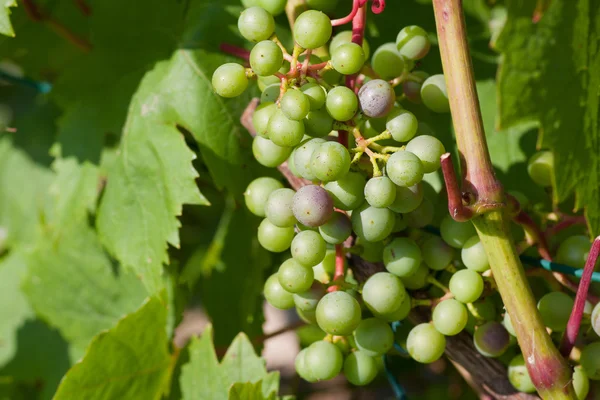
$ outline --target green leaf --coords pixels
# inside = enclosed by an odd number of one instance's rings
[[[231,400],[273,400],[277,398],[276,393],[271,393],[267,395],[268,396],[263,395],[263,391],[262,386],[264,382],[261,381],[254,383],[247,382],[243,383],[238,382],[232,385],[229,390],[228,399]]]
[[[230,388],[237,383],[241,384],[250,383],[256,384],[261,382],[261,398],[269,398],[278,392],[278,372],[267,373],[264,360],[256,355],[255,350],[245,334],[240,333],[231,344],[222,362],[219,364],[212,341],[212,327],[208,326],[205,330],[201,338],[192,338],[189,346],[190,362],[183,366],[180,382],[184,400],[223,400],[236,397],[230,397]],[[239,393],[240,388],[238,384],[234,392]]]
[[[0,5],[0,33],[7,36],[14,37],[15,33],[11,24],[10,19],[10,14],[11,12],[9,8],[17,6],[16,0],[3,0],[4,5]]]
[[[150,298],[139,310],[120,320],[115,327],[97,336],[92,342],[82,360],[71,368],[63,379],[54,398],[56,400],[78,399],[95,400],[108,400],[116,399],[141,400],[160,399],[169,386],[170,376],[175,360],[168,352],[168,340],[165,328],[167,313],[166,305],[156,298]]]
[[[535,3],[512,0],[506,2],[508,14],[505,27],[497,42],[497,48],[502,51],[504,60],[499,77],[498,88],[500,99],[500,125],[505,127],[534,122],[540,125],[539,147],[552,149],[555,157],[554,193],[556,203],[568,198],[573,192],[576,196],[576,208],[584,207],[591,234],[595,237],[600,231],[600,184],[600,143],[598,113],[600,108],[597,89],[600,85],[600,53],[597,46],[597,39],[600,32],[600,0],[553,0],[539,22],[532,23]]]

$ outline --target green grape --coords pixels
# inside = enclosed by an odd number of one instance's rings
[[[580,363],[581,365],[587,375],[589,379],[596,380],[600,380],[600,342],[596,342],[589,344],[581,350]]]
[[[350,383],[357,386],[365,386],[374,380],[378,372],[377,365],[374,358],[362,351],[357,351],[348,355],[344,362],[343,371],[345,376]]]
[[[274,32],[275,26],[273,16],[263,8],[255,6],[245,9],[241,14],[238,20],[238,29],[243,37],[252,42],[258,42],[269,39]]]
[[[519,191],[513,190],[511,190],[507,192],[507,193],[514,197],[519,203],[521,207],[521,209],[524,209],[528,207],[530,203],[529,200],[526,195]]]
[[[508,312],[505,312],[503,319],[503,324],[504,326],[511,335],[516,337],[517,335],[513,325],[512,322],[510,315],[509,316]]]
[[[291,293],[301,293],[307,291],[312,285],[314,278],[314,274],[312,267],[303,265],[293,258],[290,258],[283,262],[279,268],[277,275],[281,286],[287,291]]]
[[[347,293],[342,291],[336,291],[327,294],[319,301],[316,312],[318,326],[324,331],[330,334],[340,336],[346,336],[351,334],[356,328],[361,320],[361,312],[359,303],[354,297]]]
[[[364,121],[361,127],[361,131],[364,138],[371,138],[382,133],[385,128],[385,118],[369,118],[365,121]],[[383,139],[380,143],[385,143]]]
[[[385,322],[376,318],[369,318],[361,321],[353,335],[357,346],[359,350],[370,356],[377,356],[385,354],[392,348],[394,341],[394,335],[390,326]]]
[[[306,0],[306,4],[309,8],[321,11],[326,13],[330,13],[334,11],[335,10],[339,0]]]
[[[394,201],[388,208],[389,208],[396,213],[408,213],[415,210],[419,206],[423,200],[424,193],[423,195],[422,185],[418,184],[406,187],[404,186],[396,186],[396,193]]]
[[[494,321],[489,321],[477,328],[473,336],[473,342],[478,352],[486,357],[497,357],[503,354],[508,348],[510,344],[510,335],[506,329],[501,323]]]
[[[332,131],[334,119],[324,110],[316,110],[314,111],[310,111],[304,120],[305,130],[305,134],[312,137],[325,137]]]
[[[312,383],[317,381],[313,376],[311,372],[308,368],[306,364],[306,354],[309,348],[305,348],[298,353],[295,359],[295,367],[296,371],[300,377],[307,381]]]
[[[387,81],[380,79],[375,79],[367,82],[361,87],[358,93],[358,97],[361,109],[366,116],[373,118],[382,118],[389,114],[392,110],[395,104],[396,96],[393,88]]]
[[[440,74],[430,76],[424,81],[421,88],[421,98],[424,105],[431,110],[438,113],[445,113],[450,111],[449,103],[444,75]]]
[[[315,312],[319,301],[325,295],[325,291],[323,286],[315,282],[310,289],[304,292],[298,293],[293,294],[294,303],[297,309],[302,311],[309,312]]]
[[[344,86],[337,86],[328,92],[325,106],[328,113],[337,121],[347,121],[354,117],[358,109],[358,99],[354,91]]]
[[[423,242],[422,247],[423,260],[431,270],[442,270],[449,266],[453,260],[454,254],[453,248],[448,245],[440,238],[436,236],[432,236]]]
[[[320,85],[315,83],[310,82],[301,86],[300,89],[307,97],[309,101],[310,105],[310,110],[313,111],[320,110],[324,106],[326,99],[327,94],[324,88]]]
[[[261,104],[268,103],[272,103],[276,102],[279,98],[280,92],[280,85],[279,83],[275,83],[269,85],[265,87],[261,94],[260,100]]]
[[[246,8],[253,7],[253,6],[257,6],[259,0],[241,0],[241,2],[245,9]]]
[[[318,341],[309,346],[305,355],[305,364],[313,377],[318,381],[331,379],[340,373],[343,365],[343,356],[341,350],[334,344],[324,341]]]
[[[283,113],[288,119],[296,121],[300,121],[305,118],[310,110],[310,102],[307,96],[302,92],[298,90],[294,90],[290,89],[285,92],[280,101],[280,106]]]
[[[273,75],[272,76],[268,76],[264,77],[260,76],[257,77],[257,82],[259,90],[264,91],[268,86],[276,84],[279,86],[281,85],[281,79]],[[280,71],[281,73],[281,68]],[[271,100],[274,101],[276,100]]]
[[[365,200],[364,195],[365,179],[362,174],[354,172],[349,172],[348,174],[334,182],[329,182],[325,184],[325,188],[332,198],[334,203],[335,207],[346,211],[353,210],[359,207]]]
[[[311,168],[311,158],[314,151],[320,144],[325,143],[325,139],[315,138],[303,141],[294,151],[293,156],[294,160],[294,164],[298,173],[301,177],[311,181],[317,179]]]
[[[329,17],[320,11],[310,10],[304,12],[298,16],[294,24],[293,29],[294,38],[297,44],[306,49],[315,49],[324,45],[329,41],[332,33],[332,26]]]
[[[387,270],[397,276],[402,278],[410,276],[414,274],[420,266],[422,259],[422,254],[420,248],[412,239],[400,237],[402,238],[396,238],[385,247],[383,253],[383,260]]]
[[[271,141],[278,146],[293,147],[299,144],[302,140],[304,136],[304,125],[302,121],[297,121],[287,118],[281,109],[277,109],[269,120],[268,129],[268,135]]]
[[[433,325],[438,331],[444,335],[449,336],[457,335],[459,333],[465,328],[468,320],[468,313],[466,307],[460,302],[454,299],[448,299],[439,303],[434,309],[432,316]]]
[[[427,135],[422,135],[414,138],[406,145],[406,150],[416,155],[421,160],[423,167],[425,173],[430,173],[439,169],[441,164],[440,157],[446,152],[442,143],[435,137]]]
[[[463,303],[471,303],[477,300],[483,292],[484,286],[483,280],[480,274],[470,269],[463,269],[465,270],[460,270],[453,274],[449,283],[449,288],[451,292],[457,300]]]
[[[393,233],[399,232],[405,230],[408,226],[406,221],[403,215],[401,214],[396,214],[395,217],[395,223],[392,232]]]
[[[384,244],[382,241],[376,242],[369,242],[362,239],[359,236],[356,240],[355,245],[361,249],[360,255],[363,260],[374,263],[381,262],[383,259],[383,254]]]
[[[570,237],[569,237],[560,244],[555,259],[556,262],[568,265],[577,268],[584,268],[591,246],[590,242],[587,236],[581,235],[575,235]]]
[[[523,355],[519,354],[512,359],[509,364],[508,369],[508,378],[513,387],[517,390],[521,392],[530,393],[534,393],[536,389],[530,377],[529,373],[527,369]]]
[[[468,321],[466,329],[471,333],[473,333],[476,326],[478,326],[488,321],[496,320],[496,306],[494,302],[488,296],[486,298],[473,302],[469,308],[474,311],[468,313]],[[476,313],[481,318],[477,318],[472,314]]]
[[[413,60],[419,60],[426,56],[430,49],[431,44],[426,31],[422,28],[418,26],[412,25],[403,28],[399,33],[396,40],[396,45],[399,53],[408,59]]]
[[[252,123],[255,130],[257,134],[263,137],[268,138],[268,124],[271,117],[275,112],[277,110],[277,106],[272,102],[268,102],[259,105],[255,111],[252,117]]]
[[[471,222],[461,222],[455,221],[450,215],[446,215],[441,222],[440,227],[441,238],[449,245],[458,249],[463,247],[467,241],[467,240],[476,235],[476,232]]]
[[[403,82],[402,87],[403,93],[408,100],[414,103],[418,104],[422,104],[421,94],[420,94],[423,83],[430,75],[423,71],[413,71],[410,78]]]
[[[421,363],[431,363],[439,359],[443,354],[445,350],[446,342],[445,336],[438,332],[432,324],[428,323],[422,323],[413,328],[408,335],[406,344],[408,352],[413,359]]]
[[[335,270],[335,265],[336,257],[335,250],[327,250],[325,257],[322,262],[313,267],[315,279],[324,284],[328,283],[333,275]]]
[[[377,48],[372,57],[371,64],[373,69],[382,79],[389,80],[393,79],[399,76],[404,72],[405,66],[405,59],[397,50],[396,43],[386,43]]]
[[[258,240],[262,247],[272,252],[278,253],[289,249],[294,236],[294,227],[278,227],[270,222],[268,219],[264,219],[259,226],[258,231]]]
[[[334,212],[329,220],[324,224],[319,227],[319,233],[326,242],[332,244],[341,244],[352,234],[352,225],[350,219],[346,214],[339,212]]]
[[[545,326],[557,332],[565,331],[574,303],[573,299],[567,294],[560,292],[552,292],[543,296],[538,302],[537,306]]]
[[[573,378],[572,382],[576,394],[577,400],[585,400],[587,397],[589,392],[590,386],[589,378],[586,373],[584,369],[580,366],[575,366],[574,371],[572,376]]]
[[[406,288],[411,290],[415,290],[420,289],[426,286],[428,282],[427,279],[429,276],[429,270],[425,264],[421,263],[415,272],[411,275],[402,277],[401,279]]]
[[[548,187],[552,185],[552,180],[554,165],[554,160],[552,152],[548,151],[541,151],[536,153],[528,160],[527,171],[533,182],[542,187]]]
[[[419,158],[413,153],[406,151],[399,151],[392,154],[386,164],[386,172],[388,177],[397,185],[406,187],[416,185],[423,179],[424,171],[423,165]]]
[[[297,221],[294,216],[292,210],[292,200],[295,194],[294,189],[282,188],[274,191],[270,194],[265,205],[265,213],[268,220],[273,224],[279,227],[293,227]]]
[[[462,249],[461,254],[461,259],[464,265],[468,268],[478,272],[483,272],[489,269],[489,262],[484,248],[477,234],[468,239],[465,243]]]
[[[294,305],[294,300],[292,294],[285,290],[281,285],[278,278],[277,273],[273,274],[266,280],[263,291],[265,298],[269,304],[276,308],[281,309],[291,309]]]
[[[301,310],[296,307],[296,312],[299,318],[303,321],[308,324],[316,325],[316,310],[308,311]],[[317,330],[318,328],[320,332],[320,330],[318,327]]]
[[[377,317],[388,322],[401,321],[407,318],[412,308],[412,301],[411,297],[407,294],[398,309],[391,313],[383,314],[378,314]]]
[[[336,34],[332,39],[329,45],[329,53],[333,54],[336,49],[340,46],[347,43],[351,43],[353,35],[351,29],[346,31],[342,31]],[[362,44],[362,48],[365,56],[365,60],[369,59],[370,53],[370,47],[368,41],[363,37]]]
[[[350,155],[346,147],[337,142],[327,141],[318,145],[313,152],[311,159],[311,170],[319,180],[326,182],[335,181],[346,175],[348,173],[350,166]]]
[[[310,227],[317,227],[323,225],[331,216],[333,212],[333,202],[326,190],[319,186],[315,185],[306,185],[299,189],[294,196],[292,209],[295,216],[300,223]]]
[[[245,68],[241,65],[234,63],[227,63],[218,67],[214,72],[212,78],[212,86],[216,93],[221,97],[230,98],[236,97],[242,94],[248,86],[248,81]]]
[[[256,5],[261,7],[270,13],[271,15],[276,16],[282,13],[285,9],[286,3],[287,5],[287,0],[256,0]]]
[[[362,297],[364,302],[368,309],[376,315],[393,313],[400,308],[402,302],[407,294],[402,281],[394,275],[386,272],[378,272],[368,278],[363,287],[362,292]]]
[[[245,203],[248,209],[255,215],[261,217],[265,217],[265,205],[270,194],[275,190],[283,188],[283,184],[274,178],[268,177],[259,177],[252,181],[248,186],[244,194]]]
[[[599,303],[595,305],[591,314],[591,325],[593,329],[598,336],[600,336],[600,303]]]
[[[264,166],[269,167],[276,167],[285,161],[290,155],[292,151],[292,148],[279,146],[275,144],[270,140],[257,135],[253,140],[252,147],[252,151],[255,159]]]
[[[394,109],[387,117],[386,124],[386,128],[391,134],[394,140],[401,142],[406,142],[412,139],[417,132],[418,126],[418,119],[409,111],[401,109]]]
[[[327,248],[326,243],[319,233],[307,230],[299,233],[296,236],[293,240],[291,246],[291,252],[294,259],[304,265],[312,267],[322,262],[325,256]]]
[[[355,43],[344,43],[335,48],[334,52],[331,55],[331,62],[334,69],[344,75],[351,75],[359,72],[366,60],[366,57],[362,47]]]
[[[259,76],[269,76],[275,74],[281,67],[283,63],[283,54],[281,49],[277,44],[270,40],[263,40],[254,46],[250,53],[249,60],[252,70]]]
[[[424,198],[420,204],[418,205],[416,209],[406,214],[405,215],[406,221],[409,227],[416,228],[422,228],[429,224],[433,221],[434,215],[434,206],[428,198]]]
[[[362,206],[352,212],[351,219],[353,229],[357,235],[359,237],[367,241],[374,242],[381,241],[391,234],[393,228],[395,223],[395,217],[393,212],[386,208],[378,208],[370,206],[365,202]]]
[[[394,201],[396,197],[396,185],[387,177],[382,176],[380,177],[374,177],[368,180],[364,189],[366,202],[367,201],[372,207],[383,208],[390,206]]]

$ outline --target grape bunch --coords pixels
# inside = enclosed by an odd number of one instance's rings
[[[249,68],[234,62],[218,67],[211,78],[215,93],[226,98],[240,96],[255,79],[261,92],[260,101],[252,116],[253,156],[263,166],[287,169],[305,184],[291,189],[273,177],[260,177],[251,182],[244,193],[247,209],[262,219],[257,232],[258,243],[270,252],[285,254],[277,271],[266,279],[263,292],[268,303],[279,309],[295,309],[300,318],[318,328],[322,336],[297,354],[295,366],[299,376],[310,382],[332,379],[342,371],[351,384],[366,385],[376,377],[381,366],[377,358],[389,354],[404,354],[421,363],[433,363],[444,354],[447,339],[465,330],[472,334],[474,346],[485,357],[500,357],[509,367],[509,380],[519,391],[534,390],[516,343],[514,328],[497,293],[484,247],[471,222],[457,222],[446,213],[433,230],[436,209],[424,178],[440,169],[440,158],[447,150],[425,122],[419,120],[406,104],[418,105],[436,113],[450,112],[444,76],[414,69],[431,48],[428,32],[417,26],[402,27],[394,42],[385,43],[372,52],[368,42],[347,29],[333,33],[332,21],[324,12],[331,1],[306,1],[310,9],[298,15],[293,26],[294,49],[287,49],[276,36],[273,16],[284,11],[285,0],[247,0],[237,23],[241,35],[255,45],[249,53]],[[546,326],[556,333],[564,332],[573,304],[572,296],[555,290],[540,297],[538,307]],[[585,236],[574,236],[560,244],[557,261],[581,268],[591,243]],[[581,366],[573,375],[582,394],[588,378],[600,379],[599,348],[593,343],[582,354]],[[528,170],[533,181],[544,187],[552,183],[552,154],[543,151],[532,158]],[[349,254],[383,267],[361,281],[347,265]],[[432,312],[430,322],[414,324],[407,318],[414,307],[428,307]],[[600,335],[600,309],[598,305],[590,317],[594,328]],[[523,204],[527,201],[516,191],[512,195]]]

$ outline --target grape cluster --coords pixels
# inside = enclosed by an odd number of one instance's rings
[[[248,0],[237,24],[242,35],[255,44],[249,55],[250,68],[234,63],[223,64],[214,73],[212,81],[215,92],[224,97],[239,96],[255,78],[262,95],[252,117],[254,158],[263,166],[287,168],[307,184],[295,190],[270,177],[255,178],[245,190],[245,204],[251,212],[262,219],[257,234],[259,243],[268,251],[287,255],[277,271],[265,281],[264,296],[271,305],[280,309],[295,308],[300,318],[322,330],[324,338],[309,345],[298,354],[295,365],[298,375],[311,382],[330,379],[342,372],[355,385],[366,385],[376,377],[379,367],[376,358],[389,353],[405,353],[420,363],[433,363],[444,354],[447,338],[466,330],[473,335],[474,346],[483,356],[506,358],[511,382],[520,390],[529,391],[531,384],[521,355],[515,355],[515,330],[497,294],[484,247],[471,223],[457,222],[448,215],[441,219],[438,234],[427,229],[434,221],[434,204],[426,193],[425,175],[438,171],[445,148],[426,125],[402,105],[408,102],[441,114],[450,111],[443,74],[431,75],[414,69],[418,61],[427,55],[431,46],[428,34],[418,26],[407,26],[399,32],[395,42],[385,43],[372,52],[367,40],[357,43],[350,30],[333,33],[331,21],[325,12],[330,1],[306,1],[311,9],[300,14],[293,25],[294,49],[289,53],[276,36],[273,15],[283,11],[282,0]],[[561,292],[551,292],[540,298],[538,307],[546,326],[554,332],[564,332],[573,303],[571,296]],[[559,246],[557,260],[580,268],[586,257],[581,253],[590,246],[588,238],[572,237]],[[338,267],[350,252],[369,262],[382,264],[385,269],[358,283],[350,269]],[[535,155],[528,168],[533,181],[545,187],[552,183],[552,153]],[[600,378],[599,349],[593,345],[585,349],[580,368],[575,371],[574,380],[587,382],[587,377]],[[412,307],[430,306],[431,321],[413,326],[407,319]],[[600,335],[600,309],[597,305],[592,314],[593,327]],[[403,329],[392,329],[400,320]]]

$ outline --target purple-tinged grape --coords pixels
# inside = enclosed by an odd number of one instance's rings
[[[242,36],[248,40],[254,42],[258,42],[269,39],[275,30],[275,23],[272,15],[264,9],[260,7],[250,7],[242,12],[238,20],[238,29]]]
[[[423,71],[414,71],[410,74],[418,78],[418,80],[409,79],[403,82],[402,86],[403,92],[406,98],[410,101],[416,104],[422,104],[421,94],[420,94],[423,83],[430,75]]]
[[[432,324],[428,323],[423,323],[414,327],[409,333],[406,344],[408,352],[412,358],[421,363],[431,363],[439,359],[443,354],[445,350],[446,342],[444,335],[438,332]]]
[[[281,309],[289,309],[294,306],[294,302],[293,295],[284,289],[281,285],[278,278],[277,273],[273,274],[266,280],[263,291],[265,298],[269,304],[276,308]]]
[[[292,209],[295,217],[301,223],[310,227],[317,227],[326,223],[333,213],[333,201],[327,191],[321,187],[316,185],[308,185],[299,189],[294,196]]]
[[[510,335],[506,329],[501,323],[494,321],[490,321],[478,327],[473,336],[474,345],[479,353],[487,357],[497,357],[503,354],[508,348],[510,344]]]
[[[304,12],[297,17],[293,27],[294,40],[303,48],[308,49],[315,49],[324,45],[329,41],[332,33],[332,26],[329,17],[320,11],[310,10]]]
[[[393,88],[388,82],[381,79],[374,79],[364,84],[360,89],[358,93],[358,97],[361,109],[366,116],[374,118],[380,118],[388,115],[394,106],[396,96]]]
[[[336,291],[326,294],[319,302],[316,313],[318,326],[324,331],[332,335],[345,336],[350,335],[356,328],[361,320],[361,312],[359,303],[354,297],[347,293],[342,291]]]
[[[283,188],[283,184],[274,178],[268,177],[259,177],[252,181],[248,186],[244,194],[245,203],[248,209],[255,215],[261,217],[265,217],[265,205],[270,194],[275,190]]]
[[[334,212],[329,220],[324,224],[319,227],[319,232],[326,242],[332,244],[339,244],[344,242],[352,233],[352,225],[350,219],[346,214],[339,212]]]

